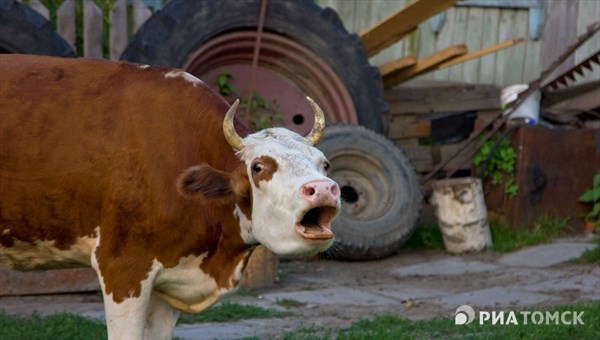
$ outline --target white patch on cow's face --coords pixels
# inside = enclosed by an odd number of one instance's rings
[[[247,136],[244,140],[245,147],[238,154],[241,160],[245,162],[252,190],[252,234],[257,241],[279,255],[292,255],[313,254],[326,249],[331,245],[332,239],[307,239],[300,236],[296,231],[296,225],[312,205],[301,197],[301,188],[304,184],[314,181],[333,181],[327,177],[325,165],[327,161],[323,153],[306,142],[302,136],[283,128],[270,128]],[[253,161],[265,156],[275,160],[277,170],[267,179],[256,182],[253,178]],[[339,212],[340,201],[339,196],[335,204]]]
[[[144,70],[150,68],[150,65],[139,65],[138,68]]]
[[[180,77],[189,82],[193,84],[195,88],[198,84],[202,85],[206,84],[201,80],[185,71],[181,70],[172,70],[165,74],[165,78],[169,79],[170,78],[175,78]]]

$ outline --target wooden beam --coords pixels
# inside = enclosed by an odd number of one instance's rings
[[[409,55],[395,60],[390,61],[380,66],[379,70],[382,76],[383,77],[387,77],[392,76],[408,67],[414,66],[417,62],[417,58],[413,55]]]
[[[436,70],[445,68],[449,67],[489,54],[499,51],[506,48],[514,46],[521,43],[525,41],[525,39],[521,37],[519,38],[505,41],[488,47],[480,50],[457,57],[440,64],[435,67]]]
[[[402,82],[433,69],[439,64],[467,53],[468,51],[465,45],[454,45],[420,60],[414,65],[393,74],[383,75],[384,89],[390,89]]]
[[[416,29],[419,24],[435,14],[448,8],[454,4],[458,0],[418,0],[386,18],[360,33],[360,36],[366,49],[368,57],[372,56],[401,39],[408,34]]]

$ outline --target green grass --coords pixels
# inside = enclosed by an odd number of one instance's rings
[[[286,317],[292,315],[291,313],[273,310],[247,304],[242,304],[236,303],[226,302],[210,308],[198,314],[181,313],[178,320],[178,324],[188,324],[206,322],[227,322],[250,319],[279,318]]]
[[[291,299],[277,299],[276,302],[277,305],[287,308],[301,307],[306,306],[306,303]]]
[[[41,339],[82,340],[107,339],[106,325],[99,321],[88,319],[78,315],[64,313],[47,316],[40,316],[37,312],[29,317],[22,317],[7,315],[4,311],[0,311],[0,339],[5,340]]]
[[[490,225],[493,243],[493,250],[497,252],[507,252],[530,246],[549,242],[561,235],[561,230],[569,223],[569,218],[563,219],[545,216],[541,218],[535,223],[531,229],[522,228],[517,230],[511,229],[497,223],[491,223]]]
[[[522,319],[517,312],[519,325],[494,325],[487,323],[480,325],[477,319],[469,325],[456,326],[452,317],[427,320],[413,321],[397,315],[388,314],[358,321],[346,329],[328,329],[317,327],[303,327],[283,335],[283,339],[426,339],[434,338],[455,339],[471,338],[502,339],[528,338],[535,339],[600,339],[600,302],[596,302],[549,308],[545,310],[552,312],[575,311],[584,313],[582,318],[584,325],[545,325],[522,324]],[[0,314],[0,340],[45,339],[86,339],[107,339],[106,329],[103,323],[76,315],[63,313],[44,317],[36,314],[26,318],[7,315],[3,310]],[[217,315],[204,320],[193,322],[212,321],[222,322],[257,317],[275,317],[288,316],[289,314],[246,305],[227,303],[210,309],[199,315],[214,313]],[[538,311],[535,307],[526,311]]]
[[[571,262],[576,263],[600,263],[600,235],[596,235],[593,240],[593,241],[595,245],[593,248],[587,250],[578,258],[571,261]]]
[[[423,249],[440,250],[444,250],[445,248],[442,235],[438,225],[436,224],[423,224],[417,226],[411,238],[407,241],[403,247],[405,249]]]
[[[439,318],[428,320],[412,321],[401,316],[388,314],[369,319],[356,322],[346,329],[300,328],[293,332],[286,333],[283,338],[288,340],[297,339],[383,339],[397,340],[406,339],[430,339],[434,338],[449,339],[479,338],[492,339],[600,339],[600,302],[590,303],[546,309],[551,312],[575,311],[584,313],[582,318],[585,325],[535,325],[530,322],[526,325],[522,324],[522,319],[517,312],[518,325],[494,325],[487,323],[480,325],[477,319],[469,325],[456,326],[452,318]],[[531,312],[538,309],[526,309]]]

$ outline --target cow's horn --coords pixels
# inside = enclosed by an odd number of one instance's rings
[[[314,112],[315,116],[315,120],[313,128],[310,132],[305,138],[310,144],[314,146],[319,142],[322,137],[324,133],[325,125],[325,116],[323,112],[316,102],[311,98],[307,96],[306,98],[311,106]]]
[[[244,144],[242,138],[236,133],[234,126],[234,119],[237,108],[239,104],[239,99],[238,98],[230,107],[228,111],[225,116],[223,123],[223,131],[227,141],[235,151],[239,151],[244,148]]]

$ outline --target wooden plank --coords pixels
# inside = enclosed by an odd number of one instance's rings
[[[121,55],[127,46],[128,42],[127,25],[127,0],[117,0],[112,10],[109,15],[110,27],[109,39],[110,45],[110,60],[118,60]]]
[[[500,14],[500,10],[495,8],[486,8],[484,14],[484,21],[482,41],[488,44],[494,44],[498,42],[498,34]],[[494,83],[495,75],[496,53],[483,56],[480,60],[478,75],[478,82],[484,84],[490,84]]]
[[[417,121],[416,116],[410,116],[407,115],[403,116],[390,116],[389,126],[388,137],[392,139],[410,138],[419,137],[425,137],[430,136],[431,132],[431,123],[428,121]]]
[[[471,51],[477,51],[483,48],[484,44],[482,39],[483,35],[483,28],[486,23],[484,21],[484,15],[485,11],[483,8],[469,7],[468,17],[466,41],[467,48]],[[462,81],[468,83],[477,83],[480,61],[478,57],[474,59],[465,61],[462,71]]]
[[[410,55],[409,56],[403,57],[396,60],[390,61],[380,66],[379,70],[383,78],[384,77],[392,76],[396,73],[401,71],[406,68],[415,65],[417,62],[417,57]]]
[[[460,44],[464,44],[467,49],[466,41],[467,33],[468,14],[469,8],[463,8],[455,8],[456,12],[456,16],[454,20],[454,27],[453,36],[452,40],[454,44],[458,43]],[[463,81],[463,65],[457,65],[457,66],[449,70],[449,75],[448,80],[453,81]]]
[[[525,62],[525,57],[526,53],[524,44],[518,44],[511,48],[502,50],[507,56],[507,69],[505,81],[507,85],[513,84],[524,83],[523,74],[523,69]],[[528,32],[528,10],[516,10],[514,13],[514,21],[515,23],[512,27],[511,38],[527,36]]]
[[[75,10],[75,1],[64,1],[57,11],[57,31],[71,46],[75,51],[76,39],[76,33]]]
[[[522,43],[526,39],[522,38],[513,39],[502,42],[488,47],[474,52],[469,53],[440,64],[435,67],[436,69],[440,69],[453,66],[462,63],[466,62],[473,59],[479,58],[488,54],[493,53],[506,48]]]
[[[428,72],[433,69],[439,64],[456,57],[467,53],[467,48],[463,45],[454,45],[456,46],[451,46],[430,56],[416,62],[416,64],[392,75],[383,78],[385,89],[389,89],[397,85],[402,82],[426,72]]]
[[[466,143],[466,141],[461,142],[456,144],[452,144],[435,146],[425,146],[421,145],[417,146],[409,146],[402,149],[413,165],[418,173],[424,173],[433,170],[434,166],[445,161],[450,157]],[[443,170],[447,171],[451,170],[466,169],[471,169],[470,159],[468,156],[468,147],[464,152],[449,163]]]
[[[541,41],[540,52],[540,66],[542,71],[548,67],[561,55],[565,52],[566,47],[576,41],[578,22],[577,12],[579,1],[546,1],[546,21]],[[572,55],[556,69],[555,73],[548,78],[551,79],[572,67],[575,63],[575,56]]]
[[[358,32],[362,31],[372,26],[386,17],[391,13],[394,13],[406,6],[410,2],[403,0],[373,0],[369,1],[361,1],[371,7],[370,14],[370,19],[367,26],[360,26]],[[414,42],[413,35],[417,32],[413,32],[400,41],[385,48],[370,58],[371,65],[381,65],[390,60],[397,59],[398,57],[410,54],[416,54],[416,52],[409,52],[411,46],[416,45]],[[361,13],[358,14],[360,18]]]
[[[438,86],[432,84],[426,87],[408,87],[402,86],[385,92],[385,99],[389,104],[389,116],[397,115],[418,114],[421,116],[434,113],[447,112],[463,112],[473,110],[500,110],[500,88],[494,85],[457,84],[452,86]]]
[[[587,27],[591,24],[598,21],[600,17],[600,1],[580,1],[578,4],[577,33],[578,36],[587,32]],[[600,34],[597,34],[591,38],[578,49],[575,54],[575,59],[574,63],[577,64],[584,60],[597,51],[600,46]],[[600,79],[600,67],[596,67],[591,71],[589,71],[579,78],[575,84],[579,84],[585,82],[589,82],[595,80]]]
[[[498,33],[498,41],[502,41],[513,38],[512,34],[516,10],[510,9],[502,9],[500,12],[500,21]],[[509,58],[508,53],[504,50],[497,53],[496,52],[495,76],[494,83],[504,86],[508,84],[507,79],[507,73],[512,62]]]
[[[84,56],[86,57],[103,58],[102,49],[102,36],[103,14],[100,8],[91,0],[85,0],[83,3],[83,26],[84,24],[83,32]]]
[[[368,56],[372,56],[376,54],[384,48],[393,44],[409,33],[416,29],[419,24],[431,16],[453,5],[458,0],[439,0],[435,1],[423,0],[418,0],[413,3],[393,14],[387,17],[372,27],[361,32],[360,36],[365,46]]]
[[[418,59],[423,58],[434,53],[436,44],[437,35],[433,31],[428,21],[426,21],[420,25],[417,32],[417,50],[416,55]],[[434,74],[432,73],[427,73],[427,74],[420,76],[419,79],[433,80]]]
[[[471,164],[470,151],[473,147],[473,144],[464,150],[447,165],[443,168],[445,171],[449,171],[464,170],[471,169]],[[458,143],[454,144],[443,145],[439,146],[440,162],[435,165],[440,164],[447,161],[451,157],[466,144],[467,140],[465,140]]]
[[[144,4],[142,0],[133,0],[133,21],[134,33],[144,24],[147,19],[151,17],[152,11]]]
[[[422,146],[418,145],[420,146],[406,147],[402,149],[406,155],[410,160],[415,169],[418,173],[422,173],[427,172],[432,170],[434,165],[432,154],[432,146]]]
[[[43,4],[40,0],[30,0],[28,5],[37,12],[43,16],[46,20],[50,20],[50,13],[48,9]]]
[[[540,50],[541,42],[540,40],[536,41],[527,38],[525,45],[525,55],[523,67],[523,83],[528,83],[538,78],[541,74],[540,63]]]
[[[453,41],[454,23],[456,15],[457,9],[456,7],[451,7],[446,12],[447,17],[446,22],[443,28],[439,33],[436,38],[435,51],[439,51],[448,46],[451,46],[456,43]],[[442,69],[444,70],[435,71],[433,79],[438,80],[449,81],[449,74],[450,74],[448,69]]]
[[[25,272],[4,268],[0,268],[0,296],[51,294],[98,291],[100,287],[97,274],[92,268],[60,269],[41,271],[31,271]]]

